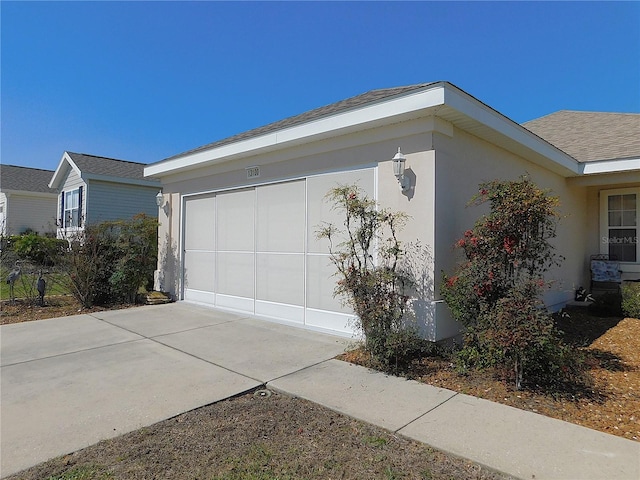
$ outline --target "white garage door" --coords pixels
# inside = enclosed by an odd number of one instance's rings
[[[315,328],[351,333],[350,320],[352,316],[333,295],[336,279],[328,253],[328,243],[315,239],[315,232],[323,222],[331,222],[341,226],[343,219],[324,198],[327,192],[336,185],[358,183],[370,197],[374,196],[375,170],[371,168],[354,171],[314,176],[298,180],[200,196],[188,197],[184,205],[184,253],[183,290],[184,299],[213,305],[217,307]]]

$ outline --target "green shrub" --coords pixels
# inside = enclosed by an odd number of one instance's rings
[[[626,316],[640,319],[640,283],[627,283],[622,286],[622,310]]]
[[[157,220],[140,213],[129,220],[104,222],[99,224],[86,226],[84,230],[69,239],[69,250],[65,256],[66,268],[69,274],[70,289],[76,298],[84,307],[89,308],[95,304],[104,305],[135,302],[138,289],[142,287],[148,287],[153,280],[153,275],[157,262]]]
[[[41,236],[35,233],[27,233],[19,236],[15,236],[10,239],[10,244],[12,249],[20,259],[29,261],[35,265],[44,266],[51,266],[55,264],[64,253],[67,243],[65,240]]]
[[[157,264],[157,230],[158,224],[156,220],[143,214],[134,216],[130,221],[116,223],[118,233],[116,243],[116,247],[119,253],[119,257],[116,261],[114,270],[108,281],[112,287],[114,295],[121,300],[131,303],[135,302],[139,288],[152,289],[153,285],[153,274]]]

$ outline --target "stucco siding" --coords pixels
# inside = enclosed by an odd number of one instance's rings
[[[396,139],[415,136],[415,142],[421,142],[421,147],[407,148],[407,152],[429,150],[430,136],[425,133],[430,122],[423,119],[418,119],[388,126],[384,128],[377,128],[293,147],[283,150],[238,158],[225,162],[182,171],[167,175],[162,178],[163,189],[164,193],[177,193],[186,194],[227,188],[247,186],[266,182],[300,177],[305,175],[344,170],[357,166],[370,165],[389,160],[394,156],[398,146]],[[248,181],[245,168],[260,165],[260,177]]]
[[[439,135],[434,138],[436,149],[436,216],[438,220],[436,228],[436,271],[451,272],[460,259],[459,252],[454,252],[452,247],[455,241],[462,236],[465,230],[472,228],[476,220],[487,211],[488,206],[478,207],[467,206],[468,201],[477,193],[479,183],[496,179],[515,180],[526,173],[540,188],[551,189],[551,194],[559,197],[561,218],[558,226],[557,237],[553,241],[557,253],[564,257],[561,267],[552,269],[546,277],[555,283],[544,299],[550,307],[561,306],[564,302],[572,299],[576,288],[583,284],[585,276],[584,252],[587,248],[588,236],[586,217],[586,193],[584,188],[569,186],[564,178],[509,152],[456,128],[452,137]]]
[[[155,197],[158,191],[158,187],[146,187],[97,181],[89,181],[86,196],[87,221],[92,224],[110,220],[128,219],[140,212],[155,217],[158,213]]]
[[[180,237],[179,233],[181,220],[180,215],[181,196],[177,193],[169,194],[164,193],[161,207],[157,209],[159,226],[158,229],[158,260],[157,269],[154,274],[154,290],[168,292],[174,300],[178,299],[180,271]]]
[[[467,203],[477,191],[480,183],[497,179],[515,180],[526,174],[538,185],[560,198],[560,220],[554,244],[558,254],[564,257],[561,266],[548,272],[546,276],[554,285],[544,298],[548,306],[556,309],[572,299],[576,288],[589,283],[588,253],[598,248],[597,221],[592,218],[594,207],[597,213],[597,191],[575,183],[528,160],[441,120],[419,119],[293,147],[279,151],[247,156],[218,164],[183,170],[163,177],[165,203],[160,213],[160,239],[159,280],[163,288],[179,297],[181,234],[184,227],[180,209],[182,195],[216,192],[301,178],[328,172],[345,172],[362,167],[377,167],[376,182],[376,197],[382,207],[407,213],[410,219],[399,238],[405,242],[420,242],[421,248],[413,262],[422,280],[420,291],[414,293],[414,311],[425,336],[432,341],[454,336],[459,331],[439,293],[442,272],[452,272],[460,258],[460,253],[454,250],[453,245],[489,207],[468,207]],[[411,181],[409,192],[402,192],[392,170],[392,159],[399,146],[406,158],[406,175]],[[260,177],[248,179],[246,168],[259,165]]]

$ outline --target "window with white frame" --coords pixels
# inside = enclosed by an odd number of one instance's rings
[[[64,228],[73,227],[80,227],[81,211],[81,189],[76,189],[64,193]]]
[[[611,190],[601,192],[601,228],[602,244],[601,253],[606,253],[622,262],[638,263],[640,259],[640,251],[638,239],[640,231],[638,216],[640,209],[640,189],[636,188]]]

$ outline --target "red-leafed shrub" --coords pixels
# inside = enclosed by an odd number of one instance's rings
[[[549,286],[543,277],[546,271],[563,260],[555,252],[551,241],[556,235],[559,200],[539,188],[525,176],[516,181],[494,181],[481,184],[479,192],[470,202],[471,206],[489,203],[490,213],[480,218],[454,245],[464,253],[465,259],[451,276],[444,275],[441,291],[455,318],[463,325],[465,330],[464,347],[459,356],[462,368],[496,366],[512,369],[517,389],[521,389],[526,378],[529,384],[556,384],[564,381],[563,376],[575,378],[580,363],[562,343],[551,316],[541,301],[543,290]]]

